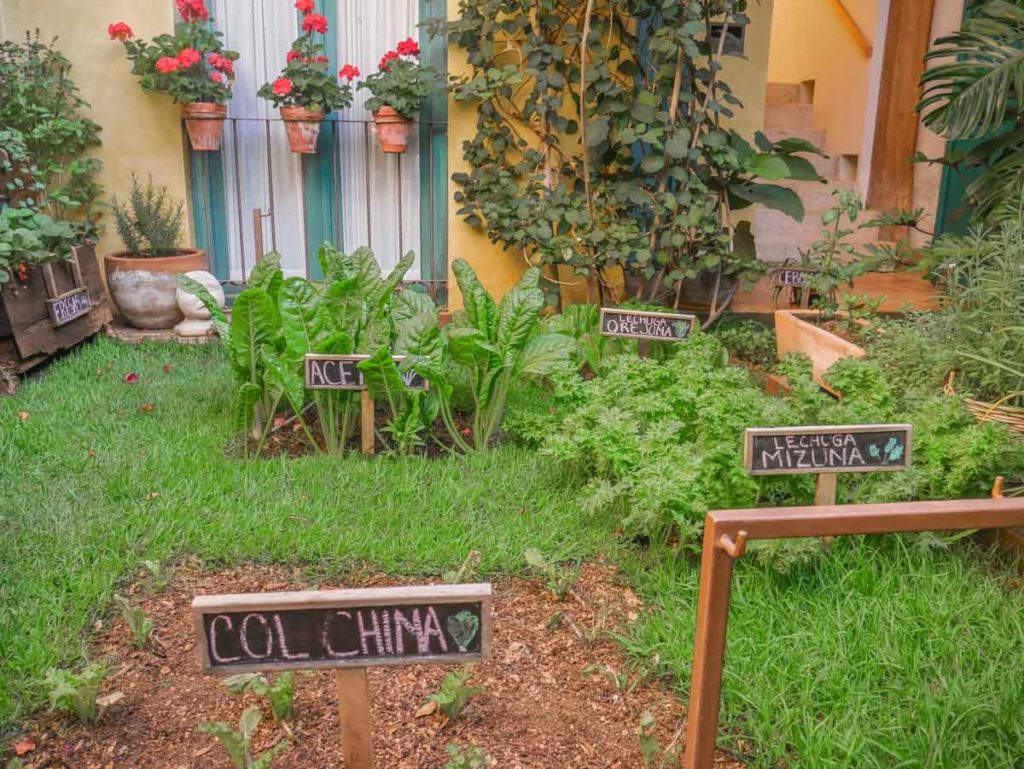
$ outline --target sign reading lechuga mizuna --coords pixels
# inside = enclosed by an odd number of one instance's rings
[[[264,670],[357,667],[382,665],[467,662],[482,660],[489,655],[491,586],[487,584],[207,596],[195,597],[192,608],[202,668],[208,672],[240,672]]]
[[[362,390],[367,389],[362,371],[358,367],[359,363],[368,359],[369,355],[329,355],[307,354],[305,358],[305,385],[307,389]],[[409,389],[425,390],[429,387],[427,381],[414,371],[399,371],[405,385]],[[393,356],[394,361],[399,364],[404,360],[404,356]]]
[[[817,473],[847,473],[903,470],[910,465],[912,426],[908,424],[889,425],[829,426],[748,429],[745,434],[745,467],[754,475]]]
[[[600,318],[601,334],[605,336],[666,341],[682,341],[688,339],[692,334],[698,319],[692,315],[602,308]]]

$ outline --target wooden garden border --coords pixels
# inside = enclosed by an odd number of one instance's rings
[[[713,769],[734,560],[743,556],[749,541],[758,540],[950,530],[993,529],[1024,525],[1024,498],[997,498],[977,500],[751,509],[711,512],[706,516],[701,567],[690,703],[688,715],[685,769]]]

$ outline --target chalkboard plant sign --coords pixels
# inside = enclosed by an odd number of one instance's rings
[[[856,473],[903,470],[910,466],[912,446],[912,426],[908,424],[893,425],[817,426],[748,429],[745,434],[745,466],[752,475],[843,473]]]

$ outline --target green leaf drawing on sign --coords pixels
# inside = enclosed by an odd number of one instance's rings
[[[447,619],[447,628],[450,635],[458,646],[460,652],[466,652],[469,646],[475,638],[479,630],[480,619],[470,611],[466,610]]]
[[[881,459],[881,453],[877,445],[871,444],[868,448],[868,452],[871,457],[875,459]]]
[[[895,462],[900,460],[904,454],[904,447],[897,437],[892,437],[885,446],[885,462]]]

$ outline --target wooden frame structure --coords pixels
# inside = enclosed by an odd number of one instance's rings
[[[713,769],[718,722],[732,577],[735,560],[743,556],[749,541],[805,537],[823,537],[949,530],[993,529],[1024,526],[1024,498],[995,498],[979,500],[943,501],[862,505],[753,509],[712,512],[706,516],[701,567],[691,693],[688,714],[685,768],[690,769]]]

